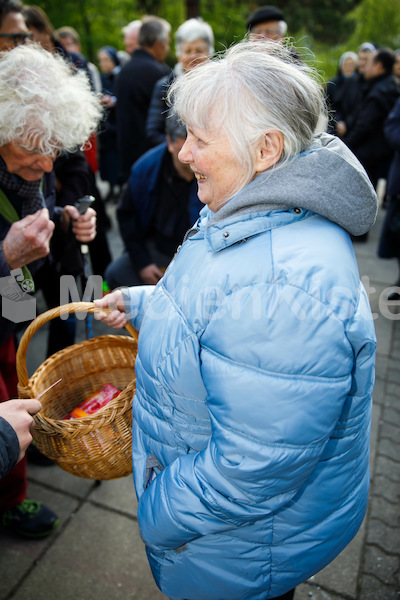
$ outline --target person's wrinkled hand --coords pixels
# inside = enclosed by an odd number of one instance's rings
[[[77,208],[71,205],[66,205],[63,210],[63,221],[67,227],[72,220],[72,231],[78,242],[85,243],[92,241],[96,235],[96,222],[97,216],[95,210],[90,207],[81,215],[77,209]]]
[[[49,244],[54,230],[54,224],[49,217],[49,212],[47,208],[43,208],[35,213],[27,216],[20,220],[12,224],[8,232],[3,241],[2,249],[4,258],[11,270],[22,267],[36,260],[44,257],[48,255],[50,250]]]
[[[94,314],[97,319],[102,321],[111,327],[118,329],[125,327],[127,323],[125,302],[124,301],[123,292],[121,289],[117,289],[103,297],[101,300],[95,300],[94,304],[97,309],[106,308],[110,309],[111,312],[100,311],[96,310]]]
[[[156,264],[150,264],[145,267],[139,271],[139,275],[141,279],[145,284],[152,285],[156,285],[161,278],[163,277],[163,273]]]
[[[42,406],[39,400],[33,399],[15,399],[0,403],[0,416],[4,418],[11,426],[14,430],[18,439],[20,449],[18,461],[22,459],[28,447],[31,443],[33,438],[31,432],[34,423],[33,416],[40,411]]]

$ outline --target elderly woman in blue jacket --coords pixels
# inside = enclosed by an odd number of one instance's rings
[[[136,363],[137,388],[133,403],[133,465],[140,529],[155,580],[164,594],[176,600],[262,600],[293,597],[293,588],[329,563],[354,538],[366,511],[369,482],[369,437],[376,340],[368,300],[360,281],[349,232],[357,236],[372,227],[377,211],[376,195],[360,163],[339,139],[315,131],[323,107],[322,92],[305,65],[293,64],[284,50],[266,42],[244,43],[232,47],[224,57],[207,62],[177,79],[171,91],[175,108],[189,131],[179,157],[194,171],[204,207],[159,284],[114,291],[97,304],[115,308],[108,316],[102,310],[99,316],[118,328],[130,320],[139,331],[139,348]]]

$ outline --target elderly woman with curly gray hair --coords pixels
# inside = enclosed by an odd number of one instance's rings
[[[178,157],[195,172],[199,198],[205,205],[158,285],[117,290],[97,303],[99,307],[112,306],[115,310],[99,317],[118,327],[130,320],[139,331],[135,395],[133,401],[133,472],[138,502],[138,523],[155,580],[167,597],[184,600],[263,600],[293,597],[293,588],[329,563],[349,543],[361,525],[367,504],[369,480],[369,436],[376,341],[368,299],[360,280],[349,232],[358,234],[369,229],[376,218],[377,198],[363,167],[339,139],[315,132],[324,106],[321,88],[306,66],[293,63],[289,53],[275,43],[259,42],[234,45],[223,57],[206,62],[176,79],[172,89],[174,107],[189,132]]]
[[[91,208],[82,216],[72,204],[63,208],[55,206],[55,187],[53,165],[56,156],[63,151],[72,151],[84,144],[97,126],[101,113],[100,102],[91,91],[85,73],[73,73],[64,60],[34,45],[22,46],[0,54],[0,275],[3,285],[1,292],[5,294],[5,283],[16,287],[21,278],[25,288],[34,288],[34,276],[49,256],[51,240],[55,231],[62,232],[67,238],[71,235],[83,243],[91,241],[96,234],[96,214]],[[48,508],[39,502],[26,498],[26,459],[20,461],[0,483],[0,523],[22,536],[39,537],[49,534],[59,522],[56,515]],[[17,396],[13,331],[16,323],[2,316],[0,320],[0,402]],[[11,463],[22,457],[21,453],[13,451]],[[8,455],[10,448],[1,448],[2,455]]]

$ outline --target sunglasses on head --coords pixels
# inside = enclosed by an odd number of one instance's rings
[[[24,45],[28,40],[31,40],[33,36],[32,32],[29,32],[25,33],[0,33],[0,38],[8,38],[12,39],[15,47],[20,45]]]

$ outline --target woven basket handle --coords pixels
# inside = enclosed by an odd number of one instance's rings
[[[28,347],[31,340],[36,331],[53,319],[65,314],[69,314],[75,312],[87,312],[91,313],[98,312],[111,312],[112,309],[95,307],[94,302],[76,302],[63,305],[49,310],[43,313],[33,320],[24,332],[19,344],[16,357],[16,365],[19,384],[24,387],[28,387],[29,380],[26,363],[26,356]],[[125,327],[131,336],[137,341],[137,332],[128,322]]]

